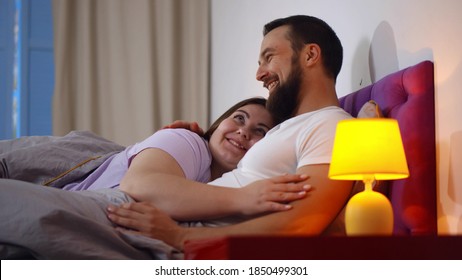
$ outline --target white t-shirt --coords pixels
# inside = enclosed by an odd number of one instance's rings
[[[231,187],[241,187],[257,180],[270,178],[288,173],[295,173],[297,169],[305,165],[330,163],[336,128],[338,121],[352,118],[352,116],[339,107],[331,106],[315,111],[299,115],[284,122],[270,130],[265,137],[253,146],[245,155],[239,163],[237,169],[226,173],[221,177],[208,184]],[[234,224],[243,221],[244,217],[229,217],[212,221],[203,222],[202,225],[213,227]],[[341,219],[334,223],[336,227],[340,227]]]
[[[245,155],[239,163],[236,169],[209,183],[209,184],[232,187],[237,187],[244,186],[254,181],[281,175],[285,173],[295,173],[297,169],[305,165],[330,163],[332,150],[336,127],[339,120],[353,118],[349,114],[339,107],[331,106],[315,111],[296,116],[280,124],[269,131],[264,138],[254,145]]]

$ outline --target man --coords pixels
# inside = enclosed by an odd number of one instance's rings
[[[309,176],[309,184],[316,188],[306,198],[292,202],[293,210],[269,214],[238,223],[217,227],[180,227],[164,213],[155,209],[152,205],[145,203],[126,204],[119,208],[109,207],[109,218],[117,224],[137,230],[139,234],[162,240],[181,251],[185,240],[237,234],[320,234],[324,232],[340,212],[347,200],[353,186],[350,182],[329,180],[327,176],[337,121],[352,118],[339,107],[335,89],[336,78],[340,70],[342,61],[342,46],[334,31],[322,20],[308,16],[293,16],[276,20],[265,25],[259,60],[259,66],[256,77],[269,91],[268,108],[276,119],[284,122],[272,130],[244,156],[237,169],[210,183],[214,185],[228,186],[245,185],[258,179],[271,177],[285,173],[305,174]]]

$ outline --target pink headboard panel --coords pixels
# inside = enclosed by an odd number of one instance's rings
[[[394,235],[437,235],[436,202],[436,155],[435,132],[434,81],[434,71],[433,62],[425,61],[389,75],[369,86],[340,98],[341,106],[355,117],[363,104],[372,99],[378,103],[385,117],[397,119],[399,124],[410,173],[410,177],[403,180],[388,181],[384,191],[389,198],[393,206],[394,216]]]

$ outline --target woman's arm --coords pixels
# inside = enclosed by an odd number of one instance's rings
[[[120,225],[134,230],[138,233],[152,238],[159,239],[181,250],[185,240],[201,238],[208,238],[228,235],[269,234],[293,234],[316,235],[321,234],[334,219],[345,205],[351,191],[352,185],[350,181],[332,181],[327,178],[329,165],[324,163],[319,165],[308,165],[301,168],[296,172],[310,174],[310,183],[317,186],[309,195],[310,199],[303,199],[292,202],[294,208],[290,211],[278,212],[262,216],[240,223],[224,227],[202,227],[188,228],[180,227],[165,214],[149,204],[126,204],[119,208],[110,207],[108,217],[114,222]]]
[[[287,175],[267,180],[262,180],[243,188],[232,188],[215,186],[201,183],[186,179],[181,167],[171,155],[161,149],[151,148],[142,151],[134,157],[126,174],[120,183],[120,189],[128,194],[138,201],[145,201],[153,203],[161,210],[166,212],[172,218],[181,221],[212,219],[232,215],[253,215],[271,211],[282,211],[290,209],[288,202],[305,197],[308,187],[305,181],[306,177],[298,175]]]

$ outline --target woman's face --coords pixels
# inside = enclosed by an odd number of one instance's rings
[[[237,164],[247,151],[257,142],[263,138],[268,131],[273,125],[273,121],[271,116],[264,106],[256,104],[248,104],[238,109],[232,114],[221,122],[210,138],[209,145],[213,159],[213,163],[219,166],[222,171],[229,171],[235,168]]]

